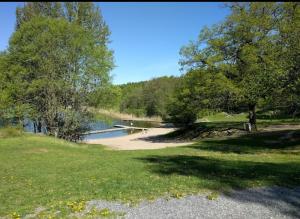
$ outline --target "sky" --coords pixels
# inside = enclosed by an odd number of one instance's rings
[[[201,29],[205,26],[210,26],[223,20],[229,13],[228,9],[223,7],[224,3],[218,2],[169,2],[161,3],[157,2],[149,3],[137,3],[97,2],[101,9],[102,14],[111,31],[111,42],[109,46],[114,52],[115,68],[111,73],[113,77],[113,84],[119,84],[148,80],[156,77],[173,75],[178,76],[182,74],[179,70],[178,62],[180,58],[179,52],[181,47],[188,44],[192,40],[196,40]],[[23,2],[0,2],[0,51],[5,50],[8,46],[9,39],[14,30],[15,24],[15,10],[17,6],[22,6]]]

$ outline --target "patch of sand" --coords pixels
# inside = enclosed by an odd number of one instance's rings
[[[171,128],[150,128],[145,132],[141,132],[120,137],[106,138],[100,139],[86,140],[85,143],[92,144],[99,144],[107,146],[113,149],[120,150],[128,150],[151,149],[156,149],[170,147],[175,147],[189,145],[195,142],[177,142],[174,140],[172,141],[161,138],[162,135],[169,133],[177,129]]]

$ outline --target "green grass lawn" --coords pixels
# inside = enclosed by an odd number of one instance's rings
[[[269,133],[260,133],[232,139],[204,140],[190,146],[153,150],[127,151],[115,151],[107,150],[103,146],[93,145],[76,144],[44,136],[36,136],[29,134],[1,137],[0,143],[0,216],[10,215],[14,212],[21,215],[30,213],[39,206],[46,206],[51,213],[60,209],[65,215],[77,208],[76,204],[93,199],[119,200],[129,202],[136,202],[143,199],[153,199],[164,195],[179,196],[186,194],[202,192],[207,190],[224,191],[233,188],[241,188],[258,186],[273,185],[291,186],[300,185],[300,131],[296,131],[289,139],[284,139],[288,131]]]
[[[273,125],[280,124],[299,124],[300,122],[300,117],[292,118],[292,116],[274,116],[269,112],[264,112],[258,111],[257,114],[257,122],[259,126],[263,126],[270,125],[275,124]],[[222,112],[218,113],[217,113],[207,116],[202,117],[204,118],[199,119],[199,122],[223,122],[221,123],[227,122],[225,123],[240,122],[238,123],[248,122],[248,113],[242,112],[244,113],[234,114],[230,114]]]

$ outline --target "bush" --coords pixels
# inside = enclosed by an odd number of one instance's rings
[[[166,118],[166,121],[174,123],[175,125],[186,126],[193,123],[197,120],[197,111],[193,108],[186,104],[181,103],[177,102],[172,102],[174,103],[169,104],[168,108],[169,112],[169,116],[167,120]]]
[[[18,127],[10,126],[6,126],[8,127],[1,128],[0,131],[0,136],[1,138],[14,137],[21,136],[23,133],[22,129]]]
[[[71,141],[75,142],[83,139],[83,133],[89,130],[90,129],[89,125],[91,114],[87,112],[74,111],[74,110],[67,109],[60,113],[58,125],[58,132],[56,133],[57,137],[65,139]]]

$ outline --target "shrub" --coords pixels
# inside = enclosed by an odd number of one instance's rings
[[[6,126],[8,127],[1,128],[0,131],[0,136],[1,138],[14,137],[21,136],[23,133],[22,129],[18,127],[12,126]]]

